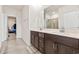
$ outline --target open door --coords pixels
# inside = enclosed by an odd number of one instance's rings
[[[16,39],[16,17],[8,16],[8,38],[11,39]]]

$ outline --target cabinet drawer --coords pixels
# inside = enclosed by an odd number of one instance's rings
[[[55,42],[59,39],[57,38],[58,36],[57,35],[49,34],[45,34],[45,41],[47,39],[48,40],[49,39],[54,41]]]
[[[39,36],[39,37],[44,38],[44,33],[41,33],[40,31]]]
[[[58,53],[61,54],[70,54],[79,53],[79,50],[77,49],[73,49],[75,48],[70,47],[60,44],[58,44]]]
[[[47,38],[54,41],[55,42],[63,44],[74,48],[79,48],[79,44],[77,43],[79,43],[79,39],[69,37],[56,35],[52,34],[45,34],[45,39],[47,39]]]
[[[78,39],[67,37],[61,36],[56,37],[59,39],[55,41],[57,41],[57,42],[71,47],[75,48],[79,48],[78,41]]]

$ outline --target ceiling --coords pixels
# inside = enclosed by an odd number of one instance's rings
[[[9,8],[13,9],[22,10],[22,7],[23,9],[24,5],[3,5],[3,8]]]

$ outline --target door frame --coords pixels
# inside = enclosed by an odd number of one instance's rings
[[[8,18],[10,17],[14,17],[16,21],[15,20],[16,24],[16,39],[17,37],[17,17],[13,15],[11,16],[12,15],[8,15],[7,18],[7,40],[8,38],[8,34],[9,36],[8,29]]]

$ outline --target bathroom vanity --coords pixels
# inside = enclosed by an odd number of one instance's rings
[[[74,33],[76,34],[69,33],[61,32],[58,30],[50,30],[52,31],[48,30],[31,30],[31,44],[42,53],[47,54],[75,54],[79,53],[79,35],[78,37],[79,34],[77,33],[78,34]]]
[[[75,54],[79,53],[79,12],[78,8],[79,6],[73,6],[67,5],[69,6],[64,5],[60,6],[62,5],[52,5],[44,9],[44,19],[43,23],[42,21],[37,21],[37,25],[38,25],[37,27],[35,26],[36,29],[31,29],[31,44],[36,48],[42,53],[49,54]],[[42,29],[37,29],[39,28],[44,28]]]

